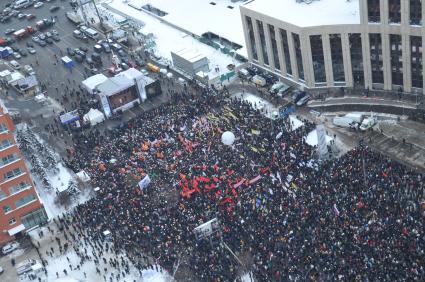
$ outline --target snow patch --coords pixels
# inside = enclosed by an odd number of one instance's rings
[[[294,131],[300,127],[304,125],[304,123],[295,116],[293,115],[289,115],[289,117],[291,124],[292,131]]]

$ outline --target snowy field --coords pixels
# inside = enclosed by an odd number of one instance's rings
[[[115,0],[104,6],[110,8],[112,12],[118,12],[122,15],[126,15],[131,19],[142,22],[145,24],[141,29],[142,34],[153,34],[156,46],[154,47],[155,53],[163,58],[161,62],[165,64],[171,64],[172,60],[171,55],[171,51],[178,51],[184,49],[188,49],[199,53],[205,56],[209,59],[209,65],[210,71],[208,74],[210,80],[228,72],[227,65],[232,64],[238,67],[241,63],[230,56],[222,53],[222,52],[202,43],[190,35],[169,25],[154,17],[142,11],[137,10],[121,0]],[[216,67],[218,67],[219,71],[215,71]],[[175,1],[176,5],[180,1]]]
[[[87,261],[81,266],[79,270],[75,268],[80,262],[80,258],[71,246],[66,253],[60,254],[57,249],[57,244],[52,242],[57,234],[51,235],[46,227],[41,228],[44,234],[43,238],[39,236],[40,228],[29,233],[32,239],[35,244],[40,243],[40,252],[47,261],[47,278],[43,272],[37,275],[44,282],[80,282],[84,281],[91,282],[104,281],[104,274],[108,282],[110,277],[114,277],[113,282],[130,282],[134,281],[141,282],[163,282],[172,281],[172,278],[164,271],[161,272],[159,266],[157,266],[158,270],[154,269],[143,270],[141,276],[139,271],[130,263],[130,273],[123,277],[121,273],[120,279],[117,276],[119,272],[108,264],[104,264],[100,259],[100,265],[96,266],[93,261]],[[78,243],[74,242],[81,252],[86,247],[89,255],[93,250],[90,245],[85,245],[79,240]],[[105,251],[103,256],[108,262],[110,258],[115,258],[121,260],[122,255],[116,256],[114,253]],[[51,245],[55,250],[53,257],[45,256],[45,250],[50,250]],[[30,278],[22,274],[20,281],[25,282],[31,282]],[[102,270],[100,276],[96,271],[96,267]],[[67,275],[62,271],[65,269],[67,270]],[[107,272],[103,272],[106,266]],[[71,265],[73,270],[68,266]],[[58,278],[56,274],[58,272]]]

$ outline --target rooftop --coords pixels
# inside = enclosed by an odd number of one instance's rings
[[[172,53],[174,53],[187,61],[194,63],[204,58],[205,58],[205,56],[198,52],[192,49],[185,48],[178,51]]]
[[[299,3],[295,0],[253,0],[252,2],[248,2],[244,7],[257,12],[300,27],[305,27],[331,25],[348,24],[360,24],[360,11],[359,0],[326,0],[314,1],[309,4],[305,3]]]

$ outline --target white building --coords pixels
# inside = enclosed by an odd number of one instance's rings
[[[408,92],[423,92],[424,67],[423,69],[424,54],[422,50],[425,30],[422,24],[425,6],[421,0],[327,0],[305,1],[310,3],[303,3],[299,0],[253,0],[240,7],[247,51],[250,62],[279,76],[310,88],[325,87],[359,87],[372,89],[401,90]]]

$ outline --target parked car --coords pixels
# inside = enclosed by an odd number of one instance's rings
[[[34,4],[34,8],[39,8],[43,6],[45,4],[42,2],[38,2]]]
[[[20,59],[22,57],[19,52],[15,52],[14,51],[13,56],[15,59]]]
[[[48,31],[43,34],[48,38],[52,37],[53,34],[50,32]]]
[[[17,242],[11,242],[7,244],[2,248],[2,253],[5,254],[7,254],[12,252],[20,247],[20,244]],[[19,65],[19,69],[20,67],[19,63],[16,62],[17,61],[11,61],[11,63],[12,65],[12,62],[14,62],[18,65]]]
[[[46,41],[42,40],[40,40],[37,42],[41,47],[45,47],[47,45]]]
[[[54,35],[51,37],[54,41],[59,42],[60,41],[60,37],[56,35]]]
[[[73,57],[74,55],[75,57],[75,51],[68,47],[67,48],[67,53],[68,55]]]
[[[51,6],[49,10],[51,11],[49,12],[55,12],[61,8],[58,6]]]
[[[36,49],[35,49],[32,47],[28,47],[27,49],[28,53],[32,54],[36,54]]]
[[[35,18],[36,16],[33,14],[27,14],[26,17],[27,20],[31,20]]]
[[[311,98],[309,95],[306,95],[300,99],[299,100],[296,104],[298,106],[302,106],[306,104]]]
[[[292,96],[292,99],[293,103],[297,103],[300,99],[307,95],[308,94],[304,91],[298,90],[296,90]]]
[[[20,49],[18,52],[21,56],[26,57],[28,54],[27,53],[24,49]]]
[[[15,32],[15,29],[11,28],[7,29],[6,28],[5,35],[7,35],[11,34]]]
[[[46,39],[46,35],[42,33],[41,32],[38,36],[39,39],[41,40],[45,40]]]
[[[19,13],[18,15],[18,19],[22,19],[26,17],[26,15],[22,13]]]
[[[0,273],[1,275],[4,271],[4,270],[0,265]]]
[[[51,32],[53,35],[59,36],[59,33],[54,29],[52,29]]]
[[[47,37],[45,40],[45,42],[49,44],[53,44],[53,42],[52,38]]]

